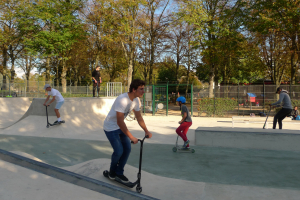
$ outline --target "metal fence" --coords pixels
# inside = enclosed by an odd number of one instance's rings
[[[223,116],[244,115],[250,115],[250,113],[259,114],[266,113],[269,108],[269,104],[277,101],[279,97],[276,93],[276,85],[237,85],[229,86],[231,85],[225,86],[218,86],[214,88],[213,96],[214,96],[213,100],[208,102],[215,104],[210,106],[214,109],[216,109],[218,102],[222,99],[232,99],[237,104],[233,110],[226,111]],[[194,100],[194,114],[198,113],[197,116],[207,116],[208,111],[199,109],[199,102],[196,101],[200,100],[205,99],[209,97],[209,88],[200,88],[194,87],[194,92],[193,96]],[[279,87],[281,87],[289,92],[289,93],[293,106],[300,106],[300,85],[283,85]],[[212,110],[211,113],[216,113],[216,110]],[[272,110],[273,115],[276,110]],[[215,114],[211,116],[216,116]]]
[[[120,82],[107,82],[106,85],[106,94],[107,98],[109,96],[118,96],[123,93],[122,87],[122,83]]]
[[[181,86],[176,86],[172,85],[167,87],[159,85],[154,87],[151,85],[145,87],[145,93],[144,98],[141,99],[142,107],[142,112],[151,114],[172,115],[180,115],[180,111],[178,106],[176,106],[176,98],[179,96],[185,96],[187,100],[187,105],[190,110],[193,106],[193,116],[208,116],[217,117],[222,116],[229,117],[235,115],[250,115],[250,113],[258,114],[261,113],[266,113],[269,108],[269,104],[277,101],[278,95],[275,94],[276,89],[276,85],[236,85],[216,86],[213,91],[213,98],[206,102],[212,105],[207,105],[205,106],[211,110],[200,109],[200,104],[199,103],[201,99],[208,99],[209,95],[209,88],[200,86],[187,87],[183,85]],[[43,81],[33,81],[35,82],[17,83],[6,83],[4,88],[2,83],[1,86],[0,97],[14,96],[18,97],[41,98],[47,95],[43,87],[47,82]],[[91,84],[86,86],[68,86],[65,88],[53,86],[62,93],[64,97],[93,97],[93,87]],[[109,83],[105,84],[100,84],[99,97],[116,96],[128,91],[126,86],[123,86],[119,83]],[[282,85],[281,87],[289,92],[293,106],[300,106],[300,85]],[[221,115],[217,112],[220,107],[219,102],[223,99],[232,99],[234,103],[234,108],[223,113]],[[271,115],[275,113],[275,110],[272,110]],[[52,81],[48,84],[53,85]],[[154,98],[155,104],[152,103]]]
[[[52,82],[38,81],[31,81],[24,83],[11,83],[1,84],[0,97],[18,97],[41,98],[47,95],[43,88],[45,84],[49,84],[54,88],[60,91],[64,97],[93,97],[93,85],[79,86],[67,86],[64,88],[61,86],[53,86],[54,84]],[[113,96],[117,96],[127,91],[127,86],[123,87],[121,83],[109,83],[106,85],[100,85],[99,97]],[[95,93],[97,94],[97,88]]]

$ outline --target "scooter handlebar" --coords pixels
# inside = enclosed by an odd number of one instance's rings
[[[145,138],[149,138],[149,136],[147,134],[142,140],[140,139],[137,140],[141,142],[145,140]],[[132,144],[135,142],[131,141]]]

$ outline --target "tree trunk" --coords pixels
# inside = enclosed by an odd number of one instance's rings
[[[62,88],[62,92],[65,93],[67,92],[66,83],[67,85],[66,78],[67,71],[66,66],[66,62],[64,58],[62,60],[62,69],[61,78]]]
[[[215,76],[214,72],[214,68],[212,67],[210,68],[209,79],[209,98],[214,98],[214,78]]]
[[[4,45],[2,51],[2,55],[3,63],[2,61],[3,69],[3,83],[2,90],[6,90],[7,88],[6,83],[7,67],[7,49]]]
[[[188,43],[188,55],[187,53],[188,59],[188,63],[187,76],[187,80],[186,93],[185,91],[186,97],[187,97],[189,85],[189,81],[190,67],[191,63],[190,59],[191,61],[190,54],[190,48],[191,50],[190,45],[190,40]],[[193,98],[192,95],[191,98]]]
[[[25,78],[27,82],[27,89],[26,89],[28,93],[30,91],[29,84],[29,77],[30,73],[29,66],[30,65],[29,62],[28,56],[25,56],[26,60],[25,58]]]
[[[47,57],[46,60],[46,81],[45,79],[46,82],[50,81],[50,57]]]
[[[11,44],[9,47],[9,53],[10,51],[9,55],[11,60],[11,70],[10,68],[11,75],[10,82],[13,83],[14,81],[15,70],[14,69],[15,58],[13,52]]]
[[[154,13],[155,12],[151,11],[151,17],[150,34],[150,63],[149,68],[150,66],[149,73],[149,84],[152,84],[153,66],[154,64],[154,49],[155,51],[154,42],[155,38],[154,25]]]
[[[77,89],[78,83],[78,65],[75,65],[75,71],[74,69],[75,73],[75,75],[74,76],[75,78],[74,83],[74,87],[75,85]]]
[[[93,70],[92,68],[92,72],[95,68],[96,69],[97,66],[99,61],[99,55],[97,53],[94,65],[94,68]]]
[[[129,92],[130,85],[132,81],[132,77],[133,67],[133,55],[132,57],[133,52],[130,52],[130,56],[128,69],[128,73],[127,77],[128,81],[128,90]]]

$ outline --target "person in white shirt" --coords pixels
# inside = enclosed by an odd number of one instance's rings
[[[56,121],[52,124],[58,124],[63,123],[63,120],[61,120],[59,110],[63,104],[64,103],[64,99],[60,92],[58,90],[51,88],[52,87],[48,84],[45,84],[44,88],[47,92],[48,90],[48,96],[45,101],[43,105],[46,106],[48,106],[56,100],[56,104],[55,109],[54,108],[57,117],[57,121]],[[51,101],[48,104],[47,102],[50,98],[51,95],[53,97]]]
[[[110,179],[114,180],[117,178],[121,181],[125,183],[129,182],[126,176],[124,176],[124,166],[126,165],[131,149],[131,140],[134,144],[138,143],[138,139],[134,137],[128,129],[124,121],[127,115],[133,110],[138,123],[145,132],[145,136],[152,137],[152,135],[147,128],[140,112],[140,102],[139,98],[143,96],[144,90],[145,82],[139,79],[134,79],[132,82],[128,93],[124,93],[118,96],[115,101],[113,105],[104,122],[103,128],[106,135],[114,151],[111,158],[111,163],[109,173],[108,175]]]

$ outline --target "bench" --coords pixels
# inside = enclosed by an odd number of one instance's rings
[[[248,117],[240,116],[232,116],[232,128],[234,128],[234,123],[260,123],[264,124],[266,120],[266,117],[254,116],[255,117],[246,116]],[[300,120],[291,120],[291,118],[290,117],[286,117],[283,121],[283,123],[287,123],[300,124]],[[274,117],[268,117],[268,119],[266,123],[266,127],[264,128],[268,129],[268,126],[269,122],[272,126],[274,118]]]

